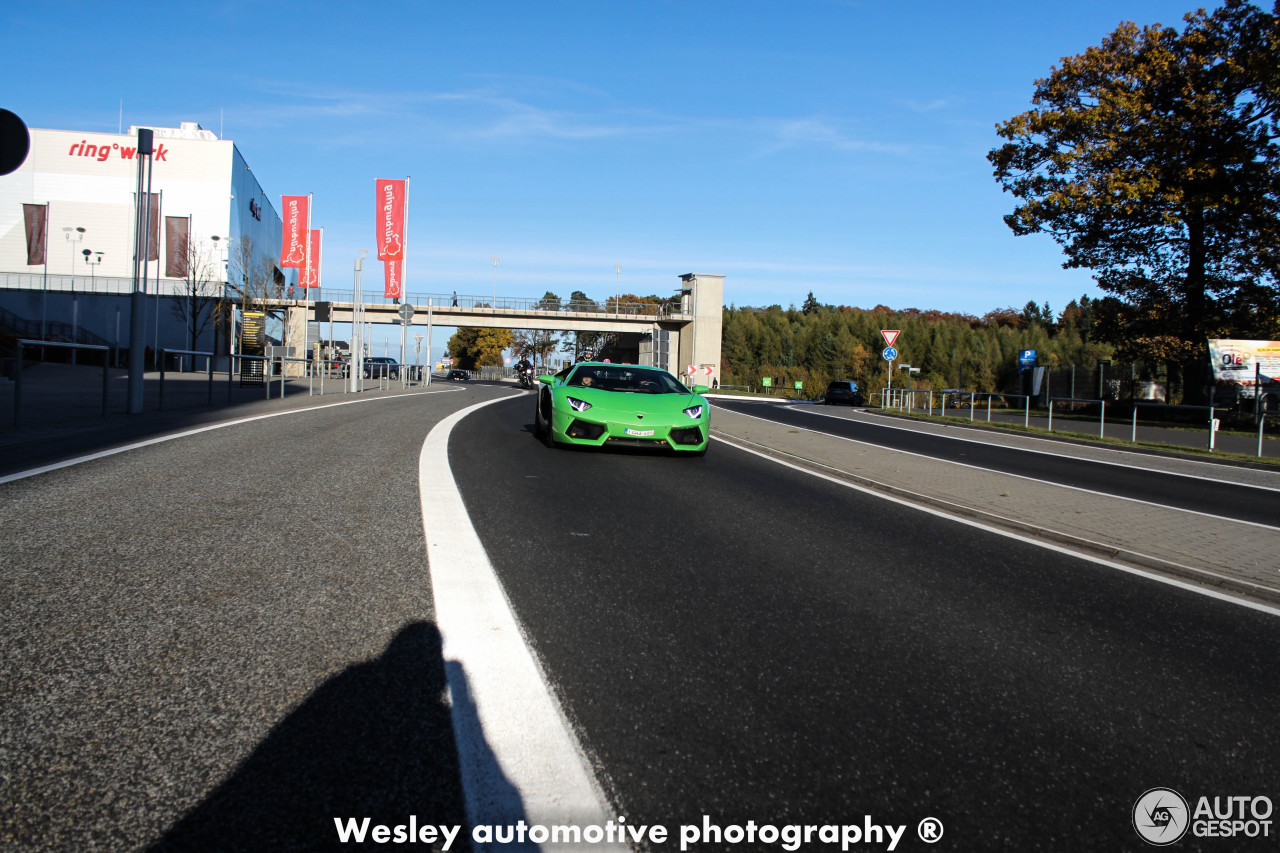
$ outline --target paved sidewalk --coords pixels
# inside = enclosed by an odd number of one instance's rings
[[[1144,570],[1154,571],[1251,598],[1280,604],[1280,529],[1240,522],[1108,496],[928,458],[791,427],[717,408],[713,415],[713,435],[718,439],[917,503]],[[1280,489],[1280,472],[1232,469],[1230,480]],[[1204,477],[1203,463],[1130,455],[1128,463],[1163,469],[1201,465],[1196,473]],[[1111,449],[1071,446],[1070,455],[1114,461]]]
[[[0,381],[0,477],[74,455],[95,452],[135,441],[234,419],[293,409],[350,402],[377,397],[449,390],[456,384],[433,381],[429,390],[417,385],[405,390],[397,380],[380,384],[390,387],[380,391],[378,380],[364,380],[362,392],[345,393],[341,383],[326,379],[322,397],[319,380],[287,379],[282,400],[279,378],[272,380],[269,399],[265,386],[240,386],[238,380],[228,383],[226,373],[215,373],[210,404],[210,386],[206,373],[166,373],[162,410],[159,372],[145,374],[143,413],[127,414],[127,372],[113,369],[108,373],[107,414],[104,418],[102,368],[41,363],[30,368],[24,375],[20,423],[14,426],[14,382]]]

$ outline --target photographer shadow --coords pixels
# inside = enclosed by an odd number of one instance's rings
[[[450,851],[471,850],[470,832],[448,697],[440,631],[433,623],[417,622],[402,628],[377,660],[354,665],[325,682],[299,707],[280,722],[244,762],[204,800],[181,818],[150,850],[159,853],[172,851],[339,850],[386,847],[372,841],[373,826],[405,826],[415,815],[417,825],[462,827]],[[506,814],[524,815],[520,793],[510,785],[482,738],[472,738],[468,752],[472,766],[479,765],[500,797]],[[480,731],[459,664],[449,663],[460,729]],[[359,824],[370,818],[364,844],[340,843],[334,819]],[[442,849],[440,840],[431,849]]]

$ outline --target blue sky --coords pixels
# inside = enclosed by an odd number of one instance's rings
[[[1034,82],[1065,56],[1095,45],[1121,22],[1178,24],[1192,5],[1154,0],[955,3],[818,0],[685,0],[678,2],[452,2],[401,3],[277,3],[8,4],[3,16],[7,75],[38,68],[5,86],[6,106],[33,127],[116,131],[123,100],[123,125],[196,122],[235,141],[269,195],[315,193],[314,225],[325,227],[325,284],[348,287],[357,250],[373,247],[375,177],[413,177],[407,291],[490,294],[496,254],[499,294],[530,297],[581,290],[601,300],[615,291],[615,264],[621,264],[623,292],[670,294],[682,272],[725,273],[726,301],[739,305],[800,304],[810,290],[824,303],[982,313],[1033,299],[1059,309],[1082,293],[1097,295],[1087,272],[1062,270],[1060,251],[1047,236],[1013,238],[1000,217],[1013,208],[992,177],[984,154],[998,143],[993,125],[1028,108]]]

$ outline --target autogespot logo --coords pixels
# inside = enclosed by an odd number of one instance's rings
[[[1166,846],[1178,842],[1187,832],[1190,816],[1186,800],[1174,790],[1160,787],[1148,790],[1134,803],[1132,819],[1134,828],[1143,840],[1155,846]]]

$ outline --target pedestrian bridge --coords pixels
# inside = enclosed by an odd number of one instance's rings
[[[363,297],[357,306],[352,291],[338,292],[325,290],[320,301],[329,302],[331,320],[336,323],[353,323],[360,312],[362,322],[399,325],[406,305],[413,309],[409,326],[485,327],[517,329],[541,329],[559,331],[646,332],[656,327],[677,330],[695,321],[696,315],[686,299],[677,297],[661,305],[610,300],[604,303],[537,300],[506,297],[453,296],[449,294],[407,294],[402,303],[378,296],[371,300]],[[291,312],[301,311],[314,322],[316,300],[281,299],[267,301],[271,307]]]
[[[691,273],[679,276],[680,286],[670,299],[658,306],[609,298],[602,302],[581,302],[445,293],[407,293],[400,303],[382,296],[378,288],[356,299],[354,291],[328,288],[286,291],[264,304],[285,316],[290,340],[305,340],[306,323],[316,321],[316,302],[329,302],[331,323],[401,324],[401,312],[407,305],[413,309],[408,326],[479,327],[643,334],[662,330],[670,335],[671,370],[678,373],[688,365],[708,366],[720,371],[724,275]],[[80,329],[91,329],[127,346],[128,331],[119,325],[122,313],[127,319],[127,299],[133,288],[132,279],[92,275],[88,276],[51,276],[0,272],[0,291],[13,298],[15,312],[43,317],[45,297],[72,295],[82,301],[71,317],[63,318],[51,307],[48,319],[69,319]],[[180,279],[161,278],[148,281],[147,299],[177,301],[189,298],[194,285]],[[210,289],[197,291],[202,298],[239,300],[230,284],[210,283]],[[168,319],[172,310],[160,306],[158,314]]]

